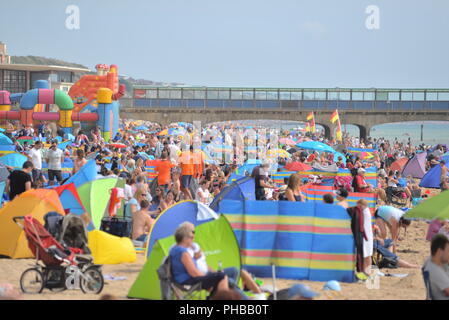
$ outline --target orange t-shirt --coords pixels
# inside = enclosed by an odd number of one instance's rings
[[[204,169],[204,165],[205,157],[203,153],[195,153],[194,156],[195,172],[194,176],[197,177],[201,177],[201,176],[203,173]]]
[[[182,153],[179,160],[181,168],[181,175],[192,175],[192,177],[195,173],[194,155],[190,152],[182,152]]]
[[[174,167],[175,165],[168,160],[161,160],[159,161],[158,161],[155,167],[155,169],[158,173],[158,184],[161,185],[165,185],[170,184],[170,169]]]

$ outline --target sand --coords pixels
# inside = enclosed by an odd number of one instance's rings
[[[305,283],[320,293],[319,299],[378,300],[394,300],[425,299],[425,289],[420,269],[399,269],[381,269],[385,273],[408,273],[407,278],[380,277],[379,288],[368,289],[366,283],[341,283],[342,289],[341,294],[332,294],[322,289],[324,282],[317,282],[281,279],[276,280],[277,289],[287,288],[296,283]],[[406,238],[399,242],[397,253],[401,259],[421,266],[430,253],[430,244],[424,240],[428,224],[423,221],[414,221],[407,231]],[[104,289],[101,294],[110,294],[115,296],[119,299],[125,299],[129,289],[135,280],[144,263],[144,255],[139,253],[137,261],[133,263],[114,265],[103,265],[103,275],[112,275],[116,277],[126,277],[126,280],[106,280]],[[19,282],[22,272],[34,264],[34,259],[0,259],[0,283],[10,283],[18,290],[20,290]],[[58,294],[45,289],[41,294],[23,294],[21,299],[40,300],[97,300],[100,295],[85,294],[80,290],[67,290]],[[265,285],[271,285],[271,279],[262,279]],[[401,236],[405,236],[402,231]]]

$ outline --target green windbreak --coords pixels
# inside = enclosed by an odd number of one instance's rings
[[[207,263],[212,269],[216,270],[219,262],[221,260],[223,268],[230,267],[235,267],[241,270],[241,262],[238,244],[231,227],[225,216],[221,215],[219,219],[199,225],[195,229],[195,241],[200,245],[201,249],[206,256]],[[134,298],[160,300],[161,296],[159,279],[157,274],[157,270],[160,266],[165,256],[167,256],[171,247],[175,242],[174,236],[170,236],[165,238],[157,240],[149,257],[129,292],[127,297]],[[205,298],[205,291],[198,298]]]
[[[92,181],[84,184],[77,189],[78,193],[83,204],[86,210],[90,214],[93,223],[96,229],[100,228],[102,218],[107,211],[107,207],[111,196],[110,190],[116,187],[120,187],[119,184],[121,184],[123,189],[124,182],[122,179],[110,178],[105,179],[101,179]],[[123,211],[123,205],[122,207],[122,213]],[[121,215],[118,212],[117,215]]]

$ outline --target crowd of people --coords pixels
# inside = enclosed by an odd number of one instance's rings
[[[138,130],[136,124],[131,121],[121,120],[121,130],[109,141],[104,141],[98,126],[89,131],[80,130],[72,137],[73,142],[60,149],[56,137],[67,139],[67,134],[60,130],[52,131],[47,123],[41,124],[37,130],[27,127],[16,130],[9,123],[5,132],[15,143],[16,151],[28,157],[21,170],[12,171],[7,181],[6,194],[10,201],[28,189],[63,183],[62,166],[67,159],[73,160],[73,175],[91,159],[95,159],[99,175],[106,178],[117,177],[127,180],[124,190],[125,204],[125,216],[133,219],[132,239],[139,242],[146,242],[149,230],[160,213],[182,200],[195,200],[207,205],[222,191],[237,168],[250,156],[248,150],[239,146],[254,143],[262,156],[249,174],[255,179],[255,196],[257,200],[288,201],[307,201],[302,191],[305,184],[316,181],[317,176],[306,179],[298,173],[292,174],[281,187],[277,186],[270,177],[270,173],[278,170],[290,162],[297,162],[312,166],[345,168],[352,172],[351,180],[338,186],[336,193],[323,196],[323,202],[344,207],[352,219],[352,227],[358,253],[357,268],[359,279],[367,279],[375,251],[381,253],[384,265],[411,268],[419,267],[400,258],[395,253],[401,227],[407,228],[411,222],[403,217],[405,212],[391,205],[389,195],[396,194],[408,200],[404,206],[412,207],[412,199],[423,196],[417,181],[410,176],[402,177],[400,172],[390,168],[395,161],[403,157],[411,158],[417,153],[433,150],[427,158],[426,167],[442,166],[440,190],[447,190],[447,168],[441,158],[447,150],[443,144],[433,147],[383,139],[361,139],[345,136],[342,142],[327,139],[322,135],[292,130],[279,132],[269,131],[269,135],[262,137],[257,133],[258,128],[251,128],[255,136],[241,134],[241,127],[226,124],[211,126],[199,134],[190,126],[179,126],[162,127],[156,124],[146,124],[146,130]],[[200,270],[192,260],[195,255],[187,250],[192,244],[193,227],[184,225],[175,235],[178,246],[170,254],[174,258],[175,277],[181,283],[192,284],[203,280],[204,286],[220,291],[230,290],[229,284],[235,275],[232,270],[227,273],[212,272],[208,269]],[[323,142],[339,150],[342,154],[337,159],[330,153],[307,150],[290,145],[277,143],[272,135],[299,142],[309,140]],[[222,155],[223,162],[207,161],[208,155],[201,150],[201,146],[211,144],[222,132],[231,132],[220,139],[235,151],[234,156]],[[350,192],[372,193],[377,195],[378,207],[375,213],[375,224],[371,225],[371,214],[366,200],[360,199],[355,207],[350,207],[347,200]],[[348,151],[349,147],[375,150],[370,158],[364,159]],[[263,156],[272,147],[283,149],[288,156],[267,159]],[[373,186],[365,180],[366,170],[371,167],[377,168],[377,184]],[[157,177],[149,182],[145,163],[148,159],[156,161],[154,167]],[[256,294],[261,292],[246,274],[246,284]],[[26,136],[32,137],[36,142],[20,144],[17,139]],[[48,174],[43,174],[42,162],[48,163]],[[168,134],[171,128],[179,128],[177,136]],[[444,226],[445,222],[440,222],[439,230],[447,230]],[[429,263],[431,271],[435,269],[435,265]],[[240,153],[244,156],[243,160],[236,155]]]

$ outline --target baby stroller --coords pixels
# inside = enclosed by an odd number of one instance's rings
[[[62,291],[66,289],[76,289],[80,288],[84,293],[97,294],[102,291],[104,284],[104,280],[101,270],[101,266],[93,264],[92,257],[79,248],[71,248],[60,243],[44,228],[40,222],[35,219],[30,215],[14,217],[13,221],[19,225],[24,231],[27,239],[29,248],[36,258],[36,262],[34,266],[24,271],[20,279],[21,290],[25,293],[41,293],[45,287],[52,291]]]

